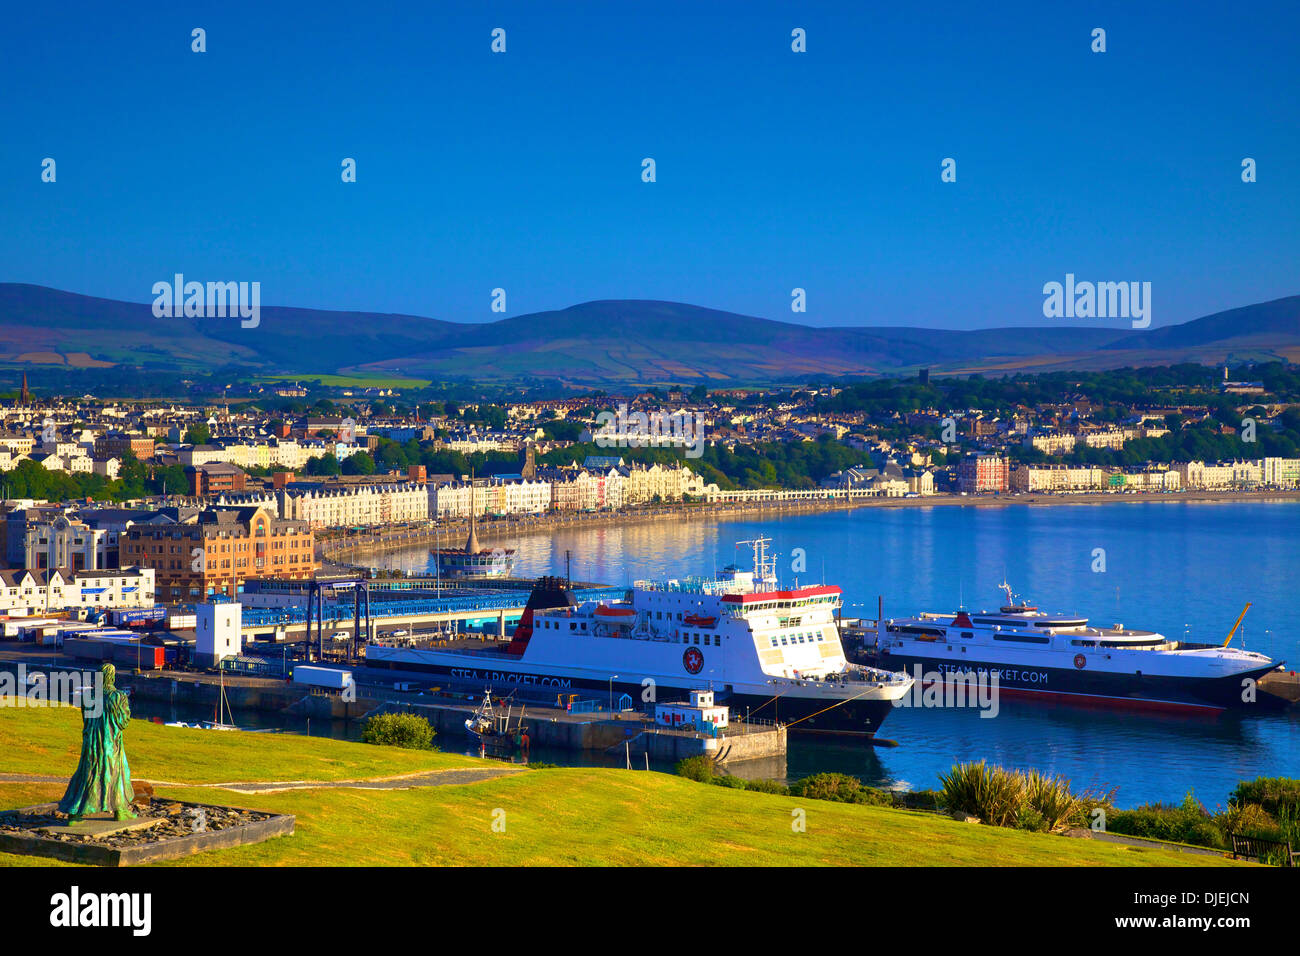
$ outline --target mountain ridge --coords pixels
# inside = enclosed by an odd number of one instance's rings
[[[517,315],[478,325],[405,314],[263,306],[258,328],[243,329],[237,319],[157,318],[150,304],[125,302],[24,283],[0,283],[0,361],[6,364],[139,365],[154,367],[235,367],[262,374],[385,372],[454,380],[505,381],[550,378],[581,385],[690,383],[741,384],[897,373],[928,366],[938,374],[1104,368],[1189,361],[1216,363],[1232,358],[1300,360],[1300,295],[1257,303],[1150,330],[1064,326],[1001,327],[967,330],[887,326],[811,326],[663,300],[592,300],[561,309]]]

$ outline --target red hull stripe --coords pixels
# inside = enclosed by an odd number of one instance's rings
[[[724,602],[745,604],[777,600],[791,600],[817,596],[837,594],[842,593],[840,588],[836,586],[816,586],[790,591],[780,591],[734,595],[725,595],[721,598]]]

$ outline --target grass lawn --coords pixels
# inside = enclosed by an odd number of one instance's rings
[[[331,387],[368,387],[401,389],[426,387],[431,384],[431,380],[381,374],[353,374],[347,375],[315,373],[304,373],[297,375],[282,375],[260,376],[254,380],[261,382],[310,382],[319,380],[322,386]]]
[[[171,728],[141,720],[131,720],[126,732],[126,750],[133,778],[194,783],[210,783],[263,780],[268,781],[359,779],[457,767],[482,767],[484,762],[458,755],[414,751],[287,734],[252,734]],[[76,769],[81,747],[81,711],[68,707],[0,707],[0,773],[55,774],[70,776]]]
[[[205,854],[166,865],[711,865],[1214,865],[1217,858],[1122,846],[966,824],[927,814],[730,790],[659,773],[613,769],[556,768],[510,774],[474,784],[393,790],[319,788],[248,795],[191,786],[159,787],[161,795],[296,814],[296,834],[258,845]],[[179,730],[133,721],[126,738],[133,771],[143,777],[186,782],[350,778],[453,766],[484,766],[472,759],[289,736]],[[70,773],[75,765],[78,715],[69,709],[0,709],[0,772]],[[60,784],[0,784],[0,807],[9,808],[60,797]],[[806,833],[793,829],[794,811],[806,813]],[[0,866],[32,862],[0,853]],[[25,742],[42,737],[40,749]]]

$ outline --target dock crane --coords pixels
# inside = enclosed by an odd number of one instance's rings
[[[1247,602],[1241,613],[1234,624],[1232,628],[1229,632],[1222,646],[1226,649],[1242,622],[1246,614],[1252,605],[1252,602]]]

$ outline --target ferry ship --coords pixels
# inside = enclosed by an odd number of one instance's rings
[[[1005,581],[1001,587],[1008,601],[995,612],[927,612],[911,618],[889,619],[877,625],[875,661],[884,666],[915,674],[976,675],[998,674],[999,693],[1067,699],[1078,702],[1155,709],[1219,711],[1268,697],[1249,693],[1254,681],[1283,665],[1262,654],[1228,646],[1246,613],[1244,609],[1223,645],[1191,644],[1170,639],[1157,632],[1127,628],[1118,623],[1108,627],[1091,625],[1086,617],[1048,614],[1016,597]]]
[[[636,582],[623,600],[577,603],[566,580],[545,577],[536,584],[509,645],[484,643],[464,648],[402,648],[371,644],[367,649],[367,666],[437,674],[486,686],[535,687],[563,693],[586,690],[630,696],[634,701],[683,699],[692,690],[713,690],[719,703],[729,706],[733,714],[784,723],[793,730],[874,736],[897,701],[909,693],[914,681],[908,676],[847,661],[834,616],[841,603],[840,587],[808,586],[782,590],[773,585],[775,560],[765,558],[766,538],[754,543],[755,571],[724,570],[718,577]]]

